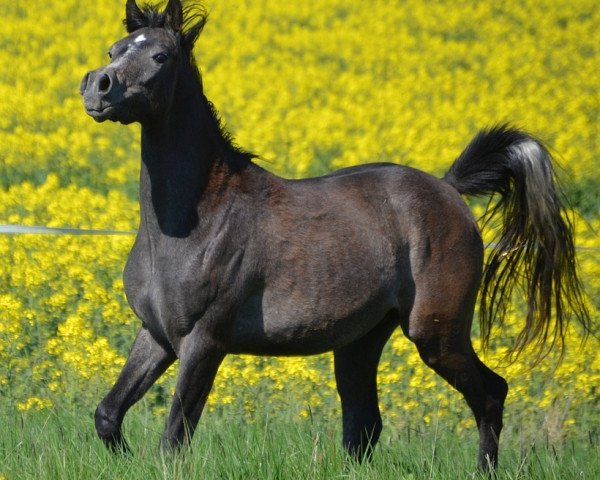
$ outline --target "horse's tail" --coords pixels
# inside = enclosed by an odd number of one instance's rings
[[[558,342],[563,352],[565,335],[570,317],[575,316],[583,326],[586,335],[591,329],[590,317],[586,307],[582,286],[577,274],[572,224],[564,211],[560,193],[556,185],[551,155],[539,140],[521,131],[504,126],[498,126],[489,130],[479,132],[446,173],[443,179],[462,194],[479,196],[499,193],[500,197],[495,204],[489,203],[486,212],[486,226],[497,213],[502,217],[502,226],[498,241],[494,244],[484,267],[480,303],[480,320],[483,345],[487,346],[494,321],[502,323],[507,311],[514,287],[522,288],[527,307],[525,325],[516,340],[513,352],[520,353],[526,345],[533,343],[541,356]]]

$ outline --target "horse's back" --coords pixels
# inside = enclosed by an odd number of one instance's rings
[[[400,247],[410,249],[414,262],[413,268],[420,270],[419,259],[426,263],[428,259],[438,262],[448,248],[457,253],[466,248],[471,254],[471,248],[481,244],[480,234],[471,212],[458,192],[444,181],[422,171],[406,166],[388,163],[375,163],[341,169],[326,176],[291,182],[293,193],[289,196],[300,200],[290,202],[296,207],[300,202],[309,207],[317,205],[323,215],[326,211],[334,224],[345,222],[354,232],[363,229],[373,236],[380,236]]]

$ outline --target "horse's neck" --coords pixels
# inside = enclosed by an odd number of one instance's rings
[[[198,209],[211,173],[218,159],[219,153],[210,124],[204,116],[208,114],[207,105],[195,104],[200,102],[191,102],[181,105],[162,124],[142,127],[142,163],[140,185],[140,204],[142,219],[151,233],[177,237],[186,237],[196,228],[200,220]]]

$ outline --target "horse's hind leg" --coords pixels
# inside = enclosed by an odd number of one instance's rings
[[[343,420],[343,443],[349,454],[360,461],[366,456],[370,458],[373,448],[377,442],[382,428],[382,423],[378,404],[377,383],[376,377],[378,364],[383,347],[398,324],[395,312],[389,314],[377,327],[363,337],[344,347],[334,351],[335,378],[339,395],[341,400]]]
[[[508,390],[506,381],[482,363],[473,350],[468,333],[456,333],[465,332],[464,325],[470,325],[470,319],[460,318],[455,321],[429,315],[420,317],[411,315],[409,336],[415,343],[424,362],[441,376],[452,386],[462,393],[473,413],[478,427],[480,438],[478,460],[479,467],[484,470],[492,470],[496,467],[498,456],[498,443],[502,425],[503,406]]]
[[[142,328],[138,334],[125,365],[122,370],[114,386],[97,407],[95,414],[95,423],[97,432],[100,438],[113,450],[127,452],[129,448],[122,434],[121,427],[124,416],[128,409],[145,394],[150,387],[175,359],[174,353],[163,348],[151,335],[146,328]]]
[[[489,466],[494,469],[497,464],[498,454],[498,444],[500,432],[502,428],[502,418],[504,402],[508,392],[508,385],[504,378],[497,374],[484,364],[475,356],[477,367],[483,378],[484,386],[488,395],[485,406],[484,414],[478,424],[480,435],[479,457],[478,461],[481,468]]]

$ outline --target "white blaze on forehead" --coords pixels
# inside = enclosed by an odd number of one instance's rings
[[[134,42],[136,43],[140,43],[146,41],[146,38],[144,34],[141,34],[135,38]]]

